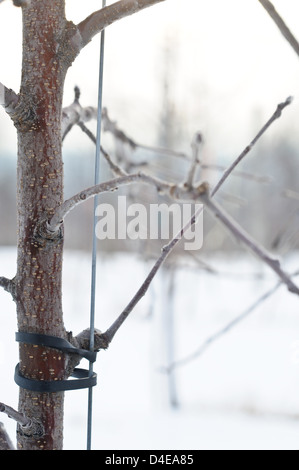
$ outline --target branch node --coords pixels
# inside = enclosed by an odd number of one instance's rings
[[[43,248],[51,246],[60,244],[64,238],[63,233],[62,221],[60,227],[55,231],[51,231],[49,228],[49,224],[48,217],[43,217],[38,223],[34,229],[33,238],[34,243]]]
[[[197,192],[199,196],[208,195],[209,197],[210,190],[210,186],[208,182],[202,182],[196,189]]]
[[[44,425],[43,427],[42,423],[34,419],[29,419],[28,423],[25,425],[18,424],[17,429],[17,434],[18,434],[23,437],[28,438],[32,438],[37,439],[43,437],[45,434]]]

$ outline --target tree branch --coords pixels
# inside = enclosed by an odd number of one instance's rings
[[[256,143],[269,128],[273,123],[276,120],[281,116],[283,110],[292,103],[293,99],[292,97],[288,97],[283,103],[278,104],[275,112],[267,122],[258,133],[252,141],[243,151],[225,172],[213,190],[210,196],[214,196],[235,168],[244,158],[251,150]]]
[[[74,102],[70,106],[63,108],[61,125],[62,131],[62,140],[64,140],[66,136],[70,131],[75,124],[87,122],[93,119],[97,119],[97,108],[89,106],[90,107],[82,107],[79,101],[80,97],[80,89],[77,87],[74,88],[75,95]]]
[[[178,158],[188,161],[193,159],[186,153],[164,148],[151,146],[142,144],[137,142],[127,135],[123,130],[119,129],[116,122],[111,120],[108,114],[107,108],[103,108],[102,114],[103,130],[105,132],[109,132],[113,135],[115,139],[123,143],[128,145],[133,150],[140,149],[145,150],[162,155],[168,156],[172,156]],[[256,181],[260,183],[267,183],[271,181],[271,178],[268,176],[261,176],[253,174],[243,171],[234,171],[233,175],[239,177],[249,179]],[[227,169],[220,165],[204,164],[206,163],[202,162],[197,158],[197,164],[200,168],[205,169],[211,169],[217,171],[224,171]]]
[[[119,169],[119,173],[123,175],[114,179],[95,185],[80,192],[64,202],[56,211],[50,220],[46,222],[46,226],[42,228],[50,235],[57,234],[66,216],[78,205],[90,198],[103,193],[117,190],[121,186],[129,185],[135,183],[143,183],[155,187],[160,194],[166,194],[171,198],[183,202],[194,202],[199,200],[202,193],[206,192],[209,183],[204,182],[195,187],[188,188],[184,185],[169,183],[157,178],[141,172],[132,174],[128,174]],[[104,155],[108,155],[105,151]],[[116,164],[112,164],[117,168]]]
[[[290,277],[281,269],[279,261],[273,258],[261,247],[232,219],[216,204],[210,199],[208,185],[204,183],[197,188],[198,197],[207,207],[222,223],[225,226],[255,254],[273,270],[280,278],[282,283],[286,284],[290,292],[295,293],[299,296],[299,289],[292,281]],[[109,345],[118,330],[135,307],[147,291],[156,274],[174,248],[179,242],[187,231],[197,220],[203,209],[199,208],[192,218],[172,240],[167,245],[163,247],[162,252],[146,279],[128,305],[103,335],[105,340]],[[243,158],[249,153],[253,146],[275,120],[280,116],[283,109],[292,102],[289,97],[285,102],[280,104],[277,108],[274,114],[251,143],[232,166],[224,178],[222,177],[213,192],[212,197],[220,188],[229,175]],[[196,159],[194,158],[191,169],[193,173],[194,163]]]
[[[104,341],[109,345],[117,332],[127,318],[135,307],[144,296],[156,275],[158,271],[161,267],[174,248],[182,238],[184,234],[190,227],[196,223],[197,218],[195,215],[182,229],[168,244],[163,247],[161,254],[155,263],[153,267],[143,283],[129,303],[126,307],[121,313],[115,321],[106,331],[102,336]]]
[[[82,107],[79,102],[80,92],[79,88],[75,86],[75,100],[71,105],[63,109],[62,116],[62,140],[64,140],[66,136],[70,131],[74,125],[78,125],[85,134],[96,144],[96,139],[92,132],[86,127],[85,123],[97,118],[97,108],[90,106],[86,107]],[[103,108],[102,115],[103,131],[111,133],[117,141],[129,146],[133,151],[137,149],[145,150],[162,155],[176,157],[190,162],[191,158],[187,153],[179,152],[174,150],[146,145],[138,143],[126,134],[123,130],[119,129],[116,122],[110,119],[107,108]],[[242,171],[234,171],[233,176],[249,179],[261,183],[267,183],[271,181],[271,177],[257,175]],[[211,169],[217,171],[226,171],[226,168],[220,165],[205,164],[205,163],[197,160],[197,165],[203,169]],[[139,166],[144,166],[144,163],[136,165]]]
[[[237,240],[242,242],[247,248],[271,268],[276,273],[283,283],[287,286],[289,291],[295,294],[299,295],[299,289],[293,282],[290,277],[282,269],[279,260],[274,258],[250,236],[245,230],[222,209],[216,202],[212,200],[207,191],[200,196],[200,199],[205,206],[229,231]]]
[[[92,39],[97,34],[105,28],[118,20],[124,18],[142,10],[155,4],[160,3],[166,0],[122,0],[115,3],[93,13],[77,25],[77,27],[80,33],[82,40],[81,48],[85,47]]]
[[[6,414],[10,418],[16,421],[19,425],[18,431],[27,436],[28,437],[42,437],[44,434],[44,430],[42,424],[35,419],[31,419],[25,416],[21,413],[6,405],[0,402],[0,411]]]
[[[183,358],[176,361],[161,370],[168,373],[169,373],[174,369],[178,367],[182,366],[196,359],[202,355],[208,348],[210,346],[220,338],[233,329],[233,328],[244,320],[259,307],[259,306],[276,292],[282,284],[280,281],[279,283],[260,297],[246,310],[231,321],[225,326],[211,336],[206,340],[191,354]],[[297,277],[298,272],[292,275]]]
[[[114,137],[117,141],[118,140],[124,144],[128,144],[131,148],[133,150],[134,150],[139,146],[134,140],[129,137],[121,130],[117,127],[117,122],[111,120],[108,114],[108,112],[107,108],[103,108],[102,113],[103,130],[106,132],[110,132]]]
[[[216,186],[210,198],[208,183],[202,183],[197,187],[193,187],[194,181],[194,170],[197,160],[197,154],[194,153],[186,182],[192,180],[191,188],[188,184],[176,185],[170,184],[153,177],[141,173],[129,175],[111,161],[110,156],[104,154],[112,170],[120,176],[115,179],[92,187],[72,197],[61,206],[47,224],[46,230],[51,233],[59,230],[64,218],[75,206],[88,198],[105,191],[115,190],[119,185],[130,184],[134,182],[141,182],[153,185],[160,191],[164,191],[172,198],[203,202],[216,218],[239,240],[273,270],[292,293],[299,295],[299,289],[282,269],[279,262],[270,255],[261,247],[228,215],[211,199],[238,164],[250,151],[253,146],[275,120],[280,117],[283,109],[292,102],[289,97],[284,103],[279,104],[274,114],[257,135],[253,141],[246,148],[229,169]],[[162,250],[161,254],[143,283],[127,306],[106,332],[102,334],[103,341],[108,346],[120,327],[147,291],[156,274],[168,256],[186,233],[196,222],[203,209],[201,206],[190,220],[180,231]]]
[[[187,188],[190,188],[194,186],[195,180],[196,171],[199,164],[200,163],[198,155],[199,155],[199,148],[203,141],[201,133],[197,132],[194,136],[193,140],[191,145],[193,154],[190,167],[187,176],[185,183],[184,183]]]
[[[11,117],[14,114],[16,109],[19,102],[19,97],[13,90],[9,89],[4,85],[0,82],[0,104]]]
[[[286,284],[290,292],[299,295],[299,290],[288,275],[281,269],[279,261],[273,258],[261,247],[232,219],[215,203],[210,198],[206,190],[199,198],[213,214],[235,235],[238,240],[240,240],[278,275],[282,282],[276,286],[275,291],[282,283]],[[122,325],[134,308],[146,293],[156,274],[174,248],[182,238],[186,232],[195,222],[202,211],[201,207],[192,218],[181,230],[167,245],[163,247],[162,252],[146,279],[143,283],[127,306],[103,335],[104,341],[109,345],[118,330]],[[272,293],[271,291],[266,297]]]
[[[276,10],[273,4],[268,0],[258,0],[265,9],[277,26],[281,33],[285,38],[291,46],[298,56],[299,56],[299,43],[282,18]]]

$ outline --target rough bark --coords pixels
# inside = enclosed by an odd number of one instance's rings
[[[63,171],[61,145],[61,115],[63,88],[67,65],[54,46],[58,44],[67,27],[64,9],[64,0],[54,0],[45,8],[45,0],[34,0],[29,7],[23,8],[23,53],[22,76],[19,102],[22,109],[26,110],[26,114],[19,112],[15,119],[15,123],[18,130],[17,208],[18,218],[18,249],[17,272],[15,281],[18,327],[20,331],[33,332],[66,337],[62,314],[61,283],[63,241],[61,231],[56,240],[46,240],[35,228],[41,218],[50,216],[63,201]],[[42,422],[46,434],[40,438],[29,438],[22,432],[18,431],[18,449],[31,450],[46,449],[62,449],[63,410],[64,398],[63,393],[41,394],[20,389],[19,404],[19,411]],[[20,344],[20,371],[25,377],[42,380],[57,380],[65,378],[66,356],[52,349]]]

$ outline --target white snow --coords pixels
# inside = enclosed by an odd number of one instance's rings
[[[243,322],[212,345],[200,358],[176,370],[175,375],[179,407],[173,410],[168,403],[167,377],[159,371],[165,363],[165,333],[162,327],[165,301],[162,297],[166,272],[162,271],[149,291],[115,337],[108,351],[99,354],[94,370],[98,373],[98,386],[93,389],[94,410],[93,419],[93,449],[135,449],[278,450],[298,450],[299,417],[299,300],[282,287]],[[229,275],[215,276],[196,269],[180,268],[176,274],[174,339],[177,359],[192,353],[204,340],[246,309],[278,281],[271,272],[246,257],[225,258],[216,258],[208,261],[219,270]],[[96,327],[104,331],[127,304],[151,267],[152,262],[145,263],[133,255],[98,256]],[[64,290],[63,297],[66,328],[76,334],[89,325],[90,255],[82,252],[66,252],[64,263]],[[18,361],[18,347],[13,337],[17,327],[14,305],[8,294],[0,289],[0,313],[2,317],[0,343],[1,401],[17,408],[18,389],[13,380],[14,367]],[[87,390],[67,392],[65,410],[65,450],[86,449]],[[0,276],[14,276],[16,267],[16,251],[11,248],[0,248]],[[0,416],[12,438],[15,432],[15,424],[5,416]],[[294,255],[287,265],[289,273],[296,268],[298,257]],[[152,298],[156,304],[155,311],[150,315]],[[252,273],[260,273],[259,278],[253,278]],[[81,367],[88,367],[88,363],[84,360]]]

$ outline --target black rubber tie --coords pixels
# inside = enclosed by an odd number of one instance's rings
[[[95,373],[91,376],[89,376],[89,371],[84,369],[75,368],[71,376],[76,378],[76,380],[54,380],[50,381],[30,379],[25,377],[21,375],[19,368],[19,364],[16,365],[14,379],[16,384],[20,387],[28,390],[42,393],[46,392],[51,393],[74,390],[82,389],[92,387],[97,384],[97,374]]]
[[[42,346],[49,347],[60,350],[67,353],[77,354],[91,362],[96,362],[97,353],[92,351],[77,348],[65,339],[54,336],[41,334],[21,332],[17,332],[15,336],[16,341],[29,344]]]
[[[91,376],[88,369],[75,368],[71,376],[76,378],[76,380],[53,380],[49,381],[43,380],[37,380],[24,377],[20,372],[19,364],[16,365],[14,378],[15,382],[19,387],[32,391],[54,393],[64,391],[75,390],[93,387],[97,384],[97,374],[93,372]],[[15,336],[17,342],[53,348],[67,353],[76,354],[87,359],[91,362],[95,362],[97,353],[92,351],[77,348],[65,339],[54,336],[33,333],[17,332]]]

